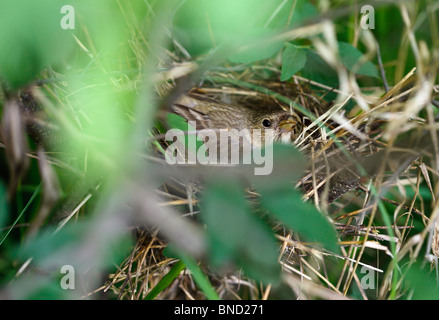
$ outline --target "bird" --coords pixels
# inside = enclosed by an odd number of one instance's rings
[[[254,147],[262,147],[267,144],[278,142],[286,144],[291,144],[299,135],[303,129],[303,125],[300,116],[293,111],[288,112],[280,108],[274,108],[272,106],[265,108],[258,107],[252,108],[245,106],[238,105],[221,102],[199,94],[193,93],[189,93],[180,97],[171,107],[173,112],[183,117],[188,121],[193,121],[197,126],[197,130],[202,129],[229,130],[234,129],[239,131],[246,130],[251,134],[258,130],[262,133],[261,140],[252,139],[252,137],[248,137]]]
[[[272,134],[264,136],[267,143],[281,142],[287,144],[294,144],[294,140],[304,131],[304,125],[300,116],[296,113],[270,107],[266,109],[257,108],[253,109],[247,107],[220,102],[198,94],[189,93],[183,96],[174,103],[172,110],[189,121],[195,121],[201,128],[220,129],[259,129],[263,130],[272,129]],[[431,134],[428,130],[421,133],[415,132],[403,141],[398,141],[391,150],[374,151],[370,154],[359,155],[353,154],[351,159],[345,158],[341,155],[327,160],[330,172],[335,173],[329,183],[329,191],[327,200],[330,204],[347,192],[357,188],[362,182],[364,178],[358,170],[358,165],[363,168],[365,174],[369,177],[374,177],[383,169],[388,168],[393,160],[392,172],[403,170],[418,157],[426,154],[433,146]],[[317,182],[326,180],[327,173],[317,174]],[[323,192],[326,183],[317,188],[319,193]],[[303,186],[304,192],[309,192],[308,186]],[[311,183],[309,187],[313,188]]]

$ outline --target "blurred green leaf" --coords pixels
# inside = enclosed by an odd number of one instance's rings
[[[413,292],[412,299],[417,300],[439,300],[439,283],[437,277],[437,275],[435,271],[430,272],[426,270],[427,266],[422,267],[420,263],[415,263],[410,269],[407,274],[405,279],[406,279],[410,292]]]
[[[60,285],[60,278],[56,277],[59,273],[55,271],[55,275],[45,278],[42,277],[37,279],[35,278],[32,279],[36,282],[32,282],[33,290],[25,290],[28,295],[20,297],[20,299],[33,300],[72,300],[72,294],[74,294],[73,290],[69,290],[63,289]]]
[[[204,196],[202,218],[206,224],[210,239],[210,251],[212,264],[218,267],[231,262],[237,263],[247,275],[268,283],[277,283],[280,270],[277,260],[277,245],[270,229],[260,220],[250,212],[242,186],[232,178],[228,180],[222,179],[211,183]]]
[[[214,48],[225,46],[230,49],[230,61],[248,63],[267,58],[280,51],[282,47],[282,42],[264,44],[261,40],[267,37],[275,31],[287,26],[290,12],[293,2],[292,0],[274,0],[270,1],[260,0],[242,0],[238,1],[232,0],[215,1],[197,0],[186,0],[176,13],[173,20],[174,33],[179,41],[192,55],[200,55],[208,52]],[[235,54],[235,49],[243,49],[243,51]],[[242,48],[249,44],[253,45],[247,49]]]
[[[307,202],[303,202],[301,193],[291,189],[277,190],[273,192],[266,189],[261,192],[261,205],[268,210],[287,226],[306,240],[311,242],[315,242],[327,249],[333,252],[339,252],[335,229],[326,217],[320,213],[312,203]]]
[[[307,160],[303,155],[295,146],[278,143],[276,143],[268,147],[273,149],[264,149],[265,159],[265,167],[268,174],[264,175],[255,175],[253,170],[248,171],[247,178],[256,188],[258,190],[269,190],[273,191],[278,189],[282,190],[286,188],[292,188],[297,180],[301,177],[307,165]]]
[[[259,44],[251,47],[231,56],[229,60],[234,63],[252,63],[261,60],[269,58],[276,54],[281,50],[283,46],[283,42],[276,42],[269,44]],[[264,37],[264,33],[260,32],[259,35]],[[268,32],[265,32],[265,35],[268,36]]]
[[[308,1],[310,0],[297,0],[292,17],[290,22],[290,26],[295,27],[297,27],[304,23],[305,21],[317,16],[319,13],[315,6]]]
[[[288,227],[302,236],[308,241],[317,242],[325,248],[332,251],[338,251],[337,240],[335,229],[326,217],[320,213],[312,203],[307,202],[303,202],[301,193],[294,189],[294,185],[304,171],[306,164],[306,158],[293,146],[279,144],[275,144],[273,151],[273,170],[272,174],[265,176],[255,176],[252,180],[256,189],[261,195],[261,203],[263,207],[269,211]]]
[[[60,24],[63,14],[61,14],[61,7],[70,3],[62,1],[42,0],[38,1],[30,0],[1,0],[0,5],[1,18],[0,21],[0,42],[3,48],[0,52],[0,74],[12,87],[16,88],[24,85],[32,80],[40,71],[44,67],[49,65],[54,66],[62,62],[66,59],[74,44],[74,39],[72,36],[72,29],[64,30]]]
[[[133,243],[132,237],[124,232],[122,228],[118,229],[112,223],[111,218],[108,218],[108,228],[97,221],[98,225],[92,221],[80,221],[75,224],[68,224],[57,233],[53,228],[48,228],[41,232],[31,241],[9,253],[15,258],[22,260],[32,257],[34,262],[46,267],[57,267],[60,265],[70,264],[78,268],[86,268],[91,266],[101,268],[112,266],[116,263],[120,263],[126,256],[132,247]],[[89,259],[93,256],[93,260]]]
[[[325,84],[332,87],[338,87],[339,83],[338,80],[338,76],[334,69],[333,69],[315,52],[309,49],[305,49],[307,57],[305,66],[302,70],[301,73],[303,76],[319,83]]]
[[[359,59],[363,56],[362,52],[348,43],[343,42],[339,42],[339,52],[341,60],[345,66],[348,70],[352,71],[354,66],[358,63]],[[378,70],[374,64],[367,60],[357,71],[356,69],[356,74],[364,75],[371,77],[379,78]]]
[[[282,63],[281,78],[281,82],[289,79],[298,72],[305,66],[306,62],[306,52],[302,49],[299,48],[292,44],[287,44],[282,56]]]

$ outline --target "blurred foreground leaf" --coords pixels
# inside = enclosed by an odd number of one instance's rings
[[[206,53],[215,48],[226,46],[230,51],[230,61],[238,63],[248,63],[267,58],[280,51],[283,45],[282,41],[274,43],[268,43],[260,39],[266,39],[275,31],[286,27],[289,21],[290,9],[293,4],[293,0],[275,0],[271,1],[257,0],[224,0],[220,2],[201,0],[187,0],[181,6],[174,16],[173,26],[177,38],[192,55],[200,55]],[[239,47],[239,53],[234,52]],[[252,44],[246,49],[247,44]]]
[[[113,220],[109,217],[107,222],[103,223],[95,224],[94,221],[85,221],[67,225],[58,232],[54,232],[51,228],[39,233],[32,241],[28,242],[21,248],[11,252],[11,255],[22,260],[30,258],[40,266],[48,268],[55,268],[65,265],[72,265],[79,271],[89,268],[98,268],[97,271],[101,268],[109,267],[120,262],[127,254],[132,247],[132,239],[130,235],[125,233],[121,225],[117,228]]]
[[[54,66],[62,62],[66,59],[74,44],[74,39],[72,36],[72,30],[65,30],[61,27],[60,23],[63,16],[60,11],[63,5],[68,4],[63,1],[42,0],[38,1],[30,0],[1,0],[0,5],[1,18],[0,21],[0,42],[2,46],[0,53],[0,74],[12,87],[17,88],[26,84],[33,80],[43,67],[50,65]]]
[[[423,267],[418,263],[412,266],[408,272],[406,276],[408,287],[413,292],[412,299],[417,300],[439,300],[439,283],[437,278],[437,274],[435,271],[431,272],[425,270],[427,266]]]
[[[338,251],[336,232],[329,220],[322,214],[317,209],[311,202],[303,202],[301,193],[294,189],[294,184],[304,171],[306,164],[306,160],[302,154],[293,146],[276,144],[273,150],[273,173],[267,176],[259,176],[254,178],[256,190],[261,194],[261,202],[262,206],[271,212],[278,219],[295,232],[299,233],[305,240],[313,242],[317,242],[325,248],[334,252]]]
[[[308,20],[312,18],[317,16],[319,13],[315,6],[311,4],[309,0],[297,0],[296,2],[295,0],[295,5],[293,14],[291,18],[290,26],[294,27],[298,27]]]
[[[237,263],[244,271],[249,276],[267,283],[277,283],[280,270],[277,260],[277,246],[271,230],[255,216],[250,211],[242,187],[236,180],[230,179],[212,182],[204,195],[204,201],[201,214],[203,219],[207,226],[208,234],[210,238],[211,253],[211,261],[213,265],[219,267],[231,262]]]
[[[275,42],[268,44],[259,44],[251,47],[231,56],[229,60],[234,63],[251,63],[256,62],[260,60],[267,59],[278,53],[283,47],[283,42]],[[265,31],[265,33],[268,38],[268,33]]]
[[[332,87],[338,87],[339,83],[337,74],[334,69],[333,69],[315,52],[311,50],[306,49],[307,58],[305,67],[303,68],[301,73],[303,76],[319,83],[322,83]]]
[[[286,189],[293,190],[295,182],[302,176],[307,165],[307,161],[301,152],[300,152],[292,145],[276,143],[264,149],[265,158],[265,162],[264,164],[266,168],[265,173],[269,173],[264,175],[254,175],[248,176],[248,178],[258,191],[271,190],[273,191]]]
[[[337,239],[335,229],[326,217],[318,211],[316,207],[311,202],[303,202],[301,194],[297,191],[289,189],[284,189],[271,192],[265,189],[261,194],[261,200],[262,206],[266,208],[287,226],[306,240],[312,242],[316,242],[324,248],[333,252],[338,252]]]

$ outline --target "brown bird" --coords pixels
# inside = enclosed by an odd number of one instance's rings
[[[246,107],[223,103],[198,94],[189,93],[183,96],[172,106],[172,111],[190,121],[194,121],[197,125],[197,130],[204,129],[235,129],[239,131],[245,129],[249,130],[251,134],[257,129],[261,131],[262,135],[261,143],[271,143],[275,142],[292,143],[298,136],[302,130],[303,126],[300,117],[294,112],[290,113],[279,108],[275,109],[272,107],[265,109],[257,108],[253,109]],[[252,145],[261,147],[257,141],[253,140]]]

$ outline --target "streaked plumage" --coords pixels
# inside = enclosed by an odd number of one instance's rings
[[[197,124],[197,130],[204,129],[233,129],[240,130],[247,129],[253,132],[254,129],[260,129],[263,134],[263,140],[269,143],[276,142],[291,143],[298,135],[302,129],[302,124],[300,119],[297,114],[287,112],[281,109],[251,109],[246,107],[223,103],[197,94],[188,94],[181,97],[172,107],[173,111],[189,121],[195,121]],[[272,133],[268,134],[269,130],[265,129],[273,129]]]

